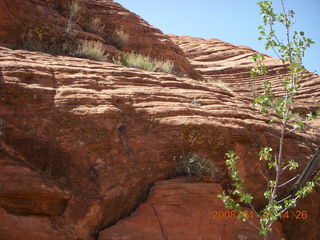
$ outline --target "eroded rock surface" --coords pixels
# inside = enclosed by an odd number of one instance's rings
[[[268,74],[254,80],[250,79],[249,71],[254,66],[254,62],[251,57],[258,52],[246,46],[239,46],[224,42],[218,39],[205,39],[186,36],[182,36],[170,35],[171,39],[182,49],[192,65],[207,81],[214,82],[223,82],[225,86],[230,88],[235,92],[243,96],[247,96],[252,99],[253,94],[261,91],[264,81],[269,80],[273,85],[273,91],[277,94],[283,92],[283,88],[281,82],[285,76],[288,76],[288,69],[277,59],[264,55],[265,58],[264,63],[268,68]],[[315,112],[320,106],[320,77],[316,74],[310,73],[306,73],[301,83],[301,88],[295,104],[295,110],[301,113]]]
[[[225,211],[224,206],[221,200],[217,198],[217,194],[221,193],[222,189],[221,185],[212,183],[199,183],[190,181],[190,179],[174,179],[157,182],[151,190],[148,200],[143,204],[133,213],[129,217],[122,220],[115,225],[99,233],[99,240],[115,240],[126,239],[131,240],[136,239],[147,240],[151,239],[162,240],[171,240],[175,239],[198,240],[210,239],[215,240],[241,240],[246,239],[257,240],[261,238],[256,228],[235,218],[229,218],[229,215],[223,215],[220,211]],[[269,238],[277,240],[282,237],[281,224],[276,224],[273,233]],[[242,210],[250,213],[250,208]]]
[[[1,223],[0,228],[0,238],[4,240],[20,240],[24,239],[47,240],[65,240],[76,239],[76,237],[69,232],[62,228],[58,226],[58,224],[46,218],[35,216],[18,216],[7,213],[4,209],[0,208],[0,219]]]
[[[170,38],[135,14],[129,11],[117,3],[111,0],[79,0],[80,13],[77,19],[72,25],[73,38],[99,41],[105,44],[105,50],[112,55],[116,55],[120,53],[112,44],[110,37],[114,35],[117,30],[121,30],[127,34],[129,38],[120,49],[127,52],[134,52],[149,56],[163,60],[171,60],[174,64],[175,70],[178,74],[189,76],[196,79],[202,79],[201,75],[196,72],[185,57],[183,51],[176,45],[172,42]],[[53,52],[58,52],[67,45],[75,45],[76,43],[66,43],[65,40],[72,36],[66,35],[66,30],[70,21],[70,12],[69,7],[71,0],[64,1],[58,0],[2,0],[0,4],[0,43],[5,46],[24,47],[35,47],[39,45],[45,50]],[[88,32],[87,27],[88,23],[98,17],[101,27],[101,32]]]
[[[1,47],[0,52],[1,68],[0,83],[1,87],[0,108],[1,117],[6,121],[5,137],[7,143],[18,151],[31,167],[35,168],[64,191],[68,191],[72,196],[62,217],[64,226],[82,239],[90,239],[100,230],[114,223],[131,212],[145,196],[152,183],[171,176],[175,165],[175,159],[193,153],[213,161],[220,174],[215,180],[227,186],[229,180],[225,177],[224,162],[224,153],[230,149],[235,149],[242,159],[240,165],[241,173],[249,183],[249,190],[261,195],[257,203],[262,199],[264,181],[257,169],[267,170],[255,160],[261,146],[274,146],[277,141],[278,127],[267,124],[268,120],[244,100],[236,95],[211,83],[201,82],[168,74],[147,72],[123,67],[117,65],[67,57],[56,57],[46,54],[19,50],[15,51]],[[288,135],[285,143],[291,147],[285,149],[286,157],[297,159],[300,163],[300,171],[319,142],[317,137],[318,131],[311,126],[306,132],[299,132]]]
[[[102,0],[84,2],[89,16],[99,16],[106,24],[107,34],[122,26],[132,39],[120,51],[134,51],[175,61],[175,67],[184,75],[198,78],[197,69],[208,81],[204,82],[169,74],[148,72],[113,64],[63,56],[55,56],[34,51],[14,50],[0,46],[0,116],[6,124],[0,127],[1,146],[0,153],[0,220],[5,223],[0,228],[0,239],[24,240],[27,233],[30,239],[76,239],[89,240],[111,236],[116,238],[120,235],[138,239],[145,236],[162,239],[167,233],[172,239],[196,239],[200,236],[208,237],[225,235],[228,224],[236,228],[229,237],[257,237],[250,226],[235,221],[229,222],[218,219],[215,225],[207,212],[222,205],[212,196],[231,185],[224,164],[224,152],[233,149],[241,158],[239,163],[240,173],[248,184],[248,190],[257,194],[256,206],[262,206],[265,181],[259,172],[263,171],[265,175],[274,176],[256,157],[260,147],[270,146],[276,149],[279,133],[279,123],[268,125],[269,119],[252,107],[248,84],[248,70],[252,64],[249,57],[255,52],[247,47],[238,47],[216,40],[207,40],[185,37],[170,36],[176,45],[168,37],[113,1]],[[13,44],[27,30],[44,30],[36,24],[55,25],[44,37],[61,41],[61,33],[68,23],[64,1],[35,0],[15,1],[2,0],[0,4],[0,43],[6,46]],[[309,121],[305,132],[292,132],[286,136],[285,159],[294,159],[300,163],[298,170],[282,177],[281,181],[285,181],[302,170],[319,143],[319,120]],[[172,177],[176,161],[191,154],[195,154],[212,162],[217,171],[211,183],[189,183],[172,180],[158,183],[145,203],[150,188],[155,182]],[[315,109],[319,105],[318,76],[310,74],[305,81],[306,87],[299,99],[302,112]],[[301,222],[281,223],[288,239],[317,239],[317,231],[305,231],[306,227],[300,228]],[[319,194],[314,192],[311,203],[301,206],[311,212],[303,226],[315,226],[319,220]],[[87,38],[104,41],[106,47],[110,46],[107,38],[103,35],[85,32],[84,21],[74,25],[79,39]],[[278,74],[287,74],[275,59],[267,58],[268,64],[272,70],[267,77],[271,79]],[[231,89],[215,84],[216,80],[227,81]],[[192,213],[198,220],[196,226],[190,223]],[[130,218],[117,222],[139,207]],[[165,228],[160,227],[159,218],[166,222]],[[187,227],[183,228],[178,224],[181,220]],[[142,226],[146,221],[149,225],[148,230]],[[190,202],[186,205],[181,195]],[[155,211],[159,211],[160,217],[155,215]],[[190,65],[184,55],[191,61]],[[280,228],[275,233],[280,234]]]

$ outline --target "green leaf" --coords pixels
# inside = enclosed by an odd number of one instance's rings
[[[264,196],[267,200],[268,199],[271,197],[271,192],[272,191],[268,190],[264,192]]]
[[[259,160],[270,161],[272,160],[272,156],[271,151],[272,153],[272,148],[270,147],[264,147],[263,149],[262,147],[259,153],[259,158],[260,156]]]
[[[276,163],[274,162],[269,162],[268,165],[269,169],[270,169],[276,165]]]
[[[289,163],[289,170],[293,170],[297,168],[298,168],[299,164],[293,160],[290,160]]]
[[[253,198],[251,194],[249,194],[245,193],[241,195],[240,200],[240,201],[248,204],[252,202]]]
[[[295,129],[299,130],[303,130],[304,126],[304,122],[297,120],[296,122],[295,120],[294,127]]]
[[[274,187],[276,183],[274,180],[271,180],[269,181],[270,187]]]

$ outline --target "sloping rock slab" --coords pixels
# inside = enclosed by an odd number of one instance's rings
[[[219,184],[209,183],[191,183],[186,179],[170,180],[157,182],[152,189],[149,197],[146,203],[140,205],[138,209],[129,217],[120,221],[119,223],[99,233],[99,240],[119,240],[123,239],[132,240],[147,240],[151,239],[160,240],[215,240],[219,239],[224,240],[246,239],[255,240],[262,239],[255,227],[236,218],[228,219],[222,215],[218,218],[215,212],[225,211],[224,206],[221,200],[217,198],[217,194],[221,193],[222,189]],[[276,224],[274,230],[269,239],[280,239],[282,235],[281,224]],[[242,209],[245,211],[251,211],[248,209]]]

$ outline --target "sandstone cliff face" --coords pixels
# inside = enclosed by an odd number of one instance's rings
[[[1,115],[6,123],[5,135],[7,143],[20,153],[27,166],[41,172],[46,181],[51,181],[61,189],[70,192],[71,197],[61,197],[67,205],[62,217],[58,218],[58,224],[82,239],[89,239],[99,230],[113,223],[133,210],[145,195],[151,184],[158,180],[170,177],[174,168],[176,158],[193,153],[213,160],[220,172],[224,172],[224,152],[234,148],[244,161],[240,165],[243,174],[249,182],[251,191],[261,192],[264,185],[260,175],[256,170],[259,166],[255,159],[259,147],[267,145],[273,146],[277,138],[277,129],[267,124],[268,120],[240,98],[212,84],[159,73],[152,73],[126,68],[116,65],[66,57],[55,57],[45,54],[1,48]],[[315,130],[311,128],[305,133],[297,133],[287,136],[287,144],[295,148],[286,148],[286,156],[301,160],[301,167],[307,160],[318,141]],[[37,211],[38,205],[30,205],[28,213],[34,215]],[[227,184],[228,180],[222,175],[215,180]],[[41,192],[35,192],[33,198],[41,198]],[[21,174],[18,179],[26,181]],[[44,184],[38,180],[35,185]],[[18,205],[10,208],[20,209]],[[61,199],[58,191],[56,198]],[[17,166],[13,171],[19,171]],[[12,194],[11,201],[16,196]]]
[[[173,61],[177,73],[197,79],[203,78],[197,73],[186,59],[182,50],[172,42],[170,38],[157,29],[152,26],[135,14],[127,10],[117,3],[110,0],[87,0],[85,1],[78,1],[81,9],[78,19],[73,25],[75,38],[79,39],[98,40],[105,44],[105,47],[109,54],[116,55],[120,53],[114,46],[110,46],[110,39],[116,30],[122,30],[130,37],[121,49],[127,52],[134,52],[161,59]],[[9,46],[20,46],[25,44],[32,40],[38,40],[42,43],[42,48],[55,52],[60,48],[65,45],[65,31],[68,25],[70,13],[67,6],[73,1],[49,0],[3,0],[0,4],[0,43]],[[98,33],[94,33],[86,32],[87,24],[95,18],[99,18],[102,31]]]
[[[233,148],[241,158],[240,165],[241,174],[249,184],[249,191],[259,194],[255,205],[261,206],[264,181],[257,169],[266,171],[265,167],[256,161],[259,148],[263,146],[276,146],[279,130],[276,123],[273,127],[267,123],[268,119],[253,108],[248,96],[235,88],[231,91],[209,81],[205,82],[163,73],[154,73],[103,62],[0,47],[0,116],[5,122],[4,134],[0,143],[0,221],[0,239],[24,239],[27,233],[31,239],[122,239],[147,239],[151,235],[160,239],[185,239],[184,234],[190,239],[198,239],[200,230],[204,240],[214,236],[244,239],[257,239],[257,233],[249,226],[237,221],[218,221],[213,224],[210,210],[223,210],[222,204],[213,196],[230,185],[224,164],[224,152]],[[115,28],[115,24],[122,24],[135,40],[123,47],[128,51],[132,49],[150,54],[176,58],[176,65],[190,75],[195,71],[184,57],[184,53],[166,36],[114,2],[102,1],[85,1],[90,13],[103,15],[110,24],[110,29]],[[31,28],[38,18],[51,24],[61,21],[62,27],[66,24],[66,20],[59,8],[60,1],[24,1],[23,8],[19,14],[14,12],[14,1],[4,1],[0,5],[0,35],[0,42],[14,43],[16,34],[26,27],[18,24],[13,16]],[[186,180],[157,181],[172,178],[177,159],[194,153],[214,163],[217,173],[211,183],[190,183]],[[312,121],[305,132],[290,133],[286,139],[285,157],[299,160],[301,171],[319,142],[318,121]],[[284,233],[291,239],[299,238],[316,239],[316,227],[306,233],[304,226],[315,226],[319,220],[319,195],[315,193],[310,204],[301,205],[310,213],[302,228],[296,228],[301,222],[283,222]],[[319,85],[311,84],[306,87],[305,96],[308,92],[318,101],[318,95],[310,87]],[[184,45],[178,43],[190,59],[192,64],[197,69]],[[277,226],[275,238],[282,234],[282,226]],[[57,3],[55,10],[49,10],[48,3]],[[232,79],[238,72],[231,69],[229,74]],[[304,96],[305,108],[312,107]],[[156,183],[146,202],[150,187]],[[146,41],[146,48],[136,45]],[[139,38],[139,33],[147,30],[146,34]],[[239,48],[233,47],[230,51],[238,52]],[[190,225],[191,219],[196,219],[196,224]],[[185,224],[186,228],[179,225],[180,220]],[[236,230],[228,232],[231,225]],[[130,217],[117,222],[131,213]],[[284,181],[291,176],[283,176]],[[205,79],[210,75],[203,73]],[[32,15],[26,9],[34,11]]]
[[[286,69],[279,60],[265,55],[265,64],[268,68],[269,72],[266,76],[260,77],[255,80],[250,79],[249,71],[255,65],[251,57],[257,52],[248,47],[242,46],[238,46],[215,39],[204,39],[185,36],[180,36],[170,35],[171,39],[181,48],[195,69],[199,71],[204,78],[208,81],[217,82],[223,82],[235,92],[243,96],[247,96],[252,98],[253,92],[260,92],[264,81],[268,80],[272,83],[275,93],[281,93],[282,89],[281,80],[288,74]],[[302,88],[296,102],[295,108],[299,113],[304,113],[312,112],[320,108],[320,87],[319,83],[320,79],[318,75],[311,73],[307,73],[301,83]]]

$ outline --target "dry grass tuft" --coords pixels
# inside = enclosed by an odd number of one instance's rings
[[[120,49],[129,41],[129,36],[122,28],[120,29],[116,29],[113,34],[112,34],[110,38],[111,44]]]
[[[122,60],[115,62],[130,67],[132,67],[141,69],[154,72],[159,72],[172,73],[173,69],[173,63],[170,61],[156,59],[152,59],[151,57],[138,54],[134,53],[125,53],[122,58]]]
[[[97,61],[106,61],[107,59],[103,49],[102,44],[101,42],[91,41],[82,41],[78,48],[77,52],[74,54],[76,57],[80,57],[89,59]]]

